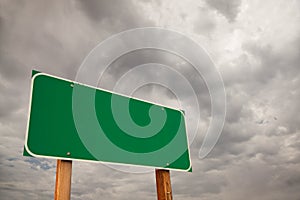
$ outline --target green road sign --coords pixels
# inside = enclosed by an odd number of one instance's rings
[[[187,171],[191,171],[191,164],[189,154],[184,117],[182,111],[154,104],[104,90],[95,88],[71,81],[34,71],[32,79],[31,91],[30,110],[25,145],[24,155],[60,159],[65,159],[103,162],[145,166]]]

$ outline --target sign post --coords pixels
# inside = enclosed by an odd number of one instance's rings
[[[72,161],[64,160],[57,160],[56,180],[54,199],[55,200],[70,200],[71,184],[72,166]]]
[[[156,177],[156,181],[157,195],[157,199],[160,200],[172,200],[172,191],[170,177],[170,171],[168,170],[160,169],[156,169],[155,171]]]
[[[72,165],[72,160],[91,161],[129,165],[147,166],[156,168],[156,176],[157,196],[158,200],[172,200],[172,191],[169,170],[187,171],[191,172],[192,168],[189,153],[184,113],[180,110],[118,94],[111,91],[100,89],[40,72],[33,71],[31,88],[30,107],[23,155],[36,157],[57,159],[56,183],[54,200],[70,200]]]

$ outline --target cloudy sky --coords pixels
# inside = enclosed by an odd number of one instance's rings
[[[207,50],[223,78],[227,96],[227,113],[225,125],[218,143],[210,154],[202,160],[197,156],[208,124],[211,109],[207,91],[203,81],[198,80],[198,87],[201,111],[200,127],[191,145],[191,154],[193,166],[193,173],[171,172],[174,199],[231,200],[244,199],[279,200],[283,199],[300,200],[300,87],[300,2],[296,0],[251,0],[190,0],[184,1],[164,0],[125,1],[121,0],[105,1],[88,0],[60,1],[37,1],[0,0],[0,185],[0,198],[4,200],[25,199],[53,199],[55,176],[55,160],[22,157],[28,111],[31,70],[35,69],[69,79],[75,79],[79,67],[87,55],[98,43],[119,32],[138,27],[160,27],[178,31],[191,38]],[[154,173],[135,174],[122,172],[108,167],[102,164],[74,162],[72,181],[72,199],[113,199],[120,200],[156,198]],[[173,55],[144,50],[130,54],[113,63],[103,79],[102,87],[109,89],[122,73],[140,63],[157,60],[176,66],[184,61]],[[176,104],[174,94],[164,87],[155,85],[147,85],[135,93],[137,97],[164,103]],[[180,70],[196,84],[189,66],[182,63]],[[187,103],[190,96],[186,94]]]

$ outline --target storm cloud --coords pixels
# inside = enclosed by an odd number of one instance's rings
[[[138,65],[149,62],[163,63],[173,67],[195,85],[200,104],[201,118],[197,134],[191,145],[191,153],[193,168],[193,173],[171,172],[174,199],[196,200],[225,199],[260,199],[264,200],[299,199],[300,193],[300,106],[299,102],[300,96],[300,44],[300,6],[298,1],[243,1],[239,0],[225,1],[221,0],[187,1],[124,1],[120,0],[108,1],[84,0],[64,1],[27,1],[1,0],[0,6],[0,199],[53,199],[56,165],[55,160],[31,158],[22,156],[29,104],[31,70],[34,69],[69,79],[75,79],[78,70],[84,59],[95,46],[110,36],[128,29],[152,26],[166,28],[178,31],[193,39],[207,50],[223,78],[227,96],[227,116],[221,136],[211,153],[205,159],[199,159],[198,154],[210,121],[211,113],[211,102],[204,80],[195,75],[191,65],[181,58],[171,53],[151,50],[142,50],[125,55],[112,63],[99,83],[99,87],[110,89],[124,73]],[[112,169],[102,164],[78,162],[73,162],[72,199],[134,199],[141,198],[150,200],[156,198],[154,173],[126,173]],[[177,104],[176,96],[167,88],[156,85],[147,85],[133,93],[136,97],[166,104]],[[189,102],[191,95],[182,87],[184,100]],[[170,84],[176,84],[176,81],[169,79]],[[192,113],[191,118],[196,118],[197,113]],[[140,74],[142,77],[156,74]]]

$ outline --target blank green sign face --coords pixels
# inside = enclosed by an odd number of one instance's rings
[[[26,138],[24,155],[30,155],[36,157],[46,157],[58,159],[87,160],[113,163],[128,164],[182,170],[187,171],[191,168],[185,127],[184,116],[181,111],[172,109],[116,94],[106,91],[83,85],[42,73],[36,73],[32,79],[32,84],[30,114]]]

